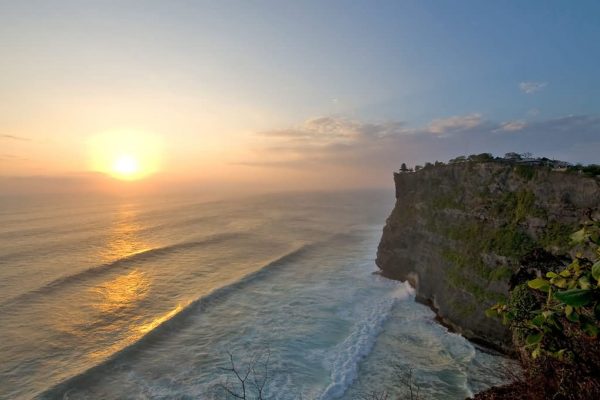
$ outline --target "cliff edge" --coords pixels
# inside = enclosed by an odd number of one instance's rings
[[[483,162],[464,162],[446,165],[429,166],[416,172],[395,173],[396,204],[386,223],[378,249],[376,262],[384,275],[390,278],[409,281],[416,288],[417,300],[431,305],[437,313],[441,321],[468,338],[508,352],[512,349],[510,332],[499,320],[485,317],[485,310],[493,304],[506,298],[509,291],[509,279],[519,267],[522,258],[536,249],[542,248],[556,255],[568,253],[571,234],[588,215],[600,213],[600,181],[596,178],[566,171],[556,171],[544,166],[520,165],[496,161]]]

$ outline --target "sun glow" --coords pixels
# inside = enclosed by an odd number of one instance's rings
[[[158,172],[160,168],[162,143],[158,137],[152,134],[129,131],[115,131],[103,133],[90,139],[90,164],[93,171],[104,173],[121,180],[138,180]]]
[[[140,171],[139,164],[136,158],[132,156],[128,155],[121,155],[116,159],[114,163],[113,168],[114,175],[123,179],[130,179],[135,177]]]

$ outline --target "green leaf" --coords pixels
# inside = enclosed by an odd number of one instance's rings
[[[580,277],[578,281],[578,284],[581,289],[591,289],[591,284],[588,277],[584,275],[585,276]]]
[[[580,243],[584,241],[586,236],[586,233],[585,228],[582,228],[582,229],[572,234],[570,237],[573,243]]]
[[[527,345],[530,346],[540,343],[543,338],[544,334],[542,332],[538,332],[540,333],[531,334],[527,336],[526,341]]]
[[[573,311],[573,307],[569,305],[568,304],[565,308],[565,315],[567,316],[571,315],[571,314]]]
[[[532,324],[538,327],[541,327],[544,323],[546,319],[542,314],[539,314],[530,321]]]
[[[550,286],[550,282],[542,278],[538,278],[528,281],[528,286],[533,289],[540,290],[546,292],[549,290]]]
[[[582,327],[583,331],[589,336],[595,338],[598,336],[598,327],[595,325],[591,323],[585,323]]]
[[[572,322],[579,322],[580,320],[579,314],[577,312],[573,312],[567,315],[567,319]]]
[[[566,278],[571,276],[571,271],[568,269],[566,269],[562,271],[558,274],[561,276]]]
[[[541,348],[542,347],[538,346],[533,350],[532,355],[532,357],[534,360],[538,358],[541,354]]]
[[[547,278],[554,278],[558,277],[558,274],[554,273],[556,272],[547,272],[546,275]]]
[[[503,321],[502,321],[504,325],[508,325],[515,317],[514,313],[510,311],[509,311],[502,313],[502,317]]]
[[[563,361],[566,350],[566,349],[562,348],[564,349],[557,350],[559,351],[553,353],[553,356],[558,359]]]
[[[554,296],[556,299],[568,305],[575,307],[579,307],[584,306],[592,302],[594,298],[594,294],[592,290],[582,289],[570,289],[570,290],[555,292]]]
[[[556,279],[553,279],[552,283],[559,288],[563,289],[567,287],[567,280],[564,278],[560,278]]]
[[[598,282],[600,282],[600,261],[597,261],[592,267],[592,275],[594,279]]]

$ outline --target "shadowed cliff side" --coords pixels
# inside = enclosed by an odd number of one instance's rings
[[[572,172],[556,171],[544,166],[519,165],[503,162],[489,161],[430,166],[413,173],[407,172],[394,174],[396,189],[396,204],[387,221],[379,247],[376,262],[384,275],[394,279],[409,280],[417,290],[417,300],[431,305],[443,322],[468,338],[508,352],[512,350],[510,333],[500,322],[485,316],[485,310],[493,304],[506,298],[509,288],[509,279],[518,268],[522,258],[537,248],[542,248],[554,254],[565,254],[569,247],[569,236],[586,216],[600,210],[600,182],[595,178]]]

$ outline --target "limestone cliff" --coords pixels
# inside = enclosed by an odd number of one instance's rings
[[[481,163],[469,162],[429,167],[413,173],[395,173],[396,204],[386,223],[378,250],[376,262],[384,275],[395,279],[408,280],[416,287],[418,300],[432,305],[441,320],[468,338],[509,351],[511,340],[507,329],[496,319],[487,318],[484,313],[485,309],[508,295],[509,279],[519,266],[519,260],[534,249],[541,247],[555,254],[567,252],[569,235],[589,213],[598,213],[600,208],[600,183],[598,179],[571,172],[554,171],[546,167],[520,165],[493,161]]]

